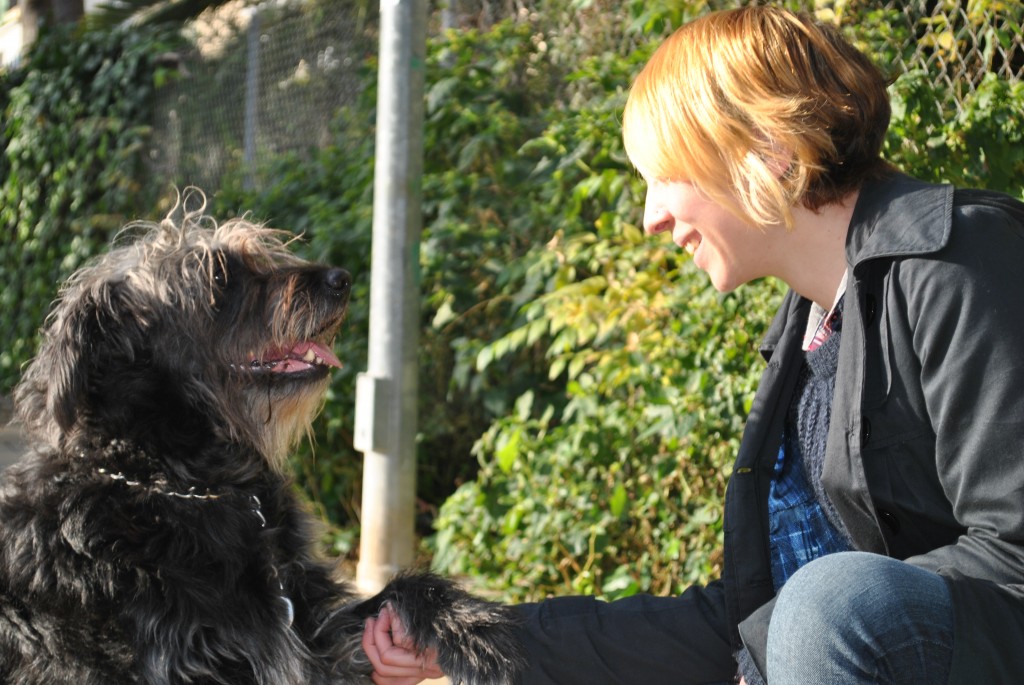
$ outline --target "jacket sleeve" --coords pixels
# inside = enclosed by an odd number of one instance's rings
[[[723,588],[719,581],[704,587],[692,587],[677,597],[634,596],[611,602],[603,602],[591,597],[556,598],[517,607],[523,620],[522,631],[528,657],[528,666],[521,683],[525,685],[591,685],[595,684],[700,685],[731,682],[737,671],[729,643]]]
[[[914,349],[921,365],[921,390],[935,437],[935,458],[939,481],[958,523],[967,531],[956,542],[907,559],[911,563],[943,573],[945,569],[1000,584],[1024,584],[1024,356],[1024,294],[1021,289],[1021,271],[1024,258],[1024,206],[1007,199],[1001,204],[983,195],[965,206],[955,207],[949,244],[934,259],[920,260],[901,277]]]

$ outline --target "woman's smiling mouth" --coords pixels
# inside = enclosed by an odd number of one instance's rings
[[[677,235],[673,235],[673,240],[678,246],[686,251],[692,257],[702,242],[702,237],[700,233],[696,231],[691,230],[681,232]]]

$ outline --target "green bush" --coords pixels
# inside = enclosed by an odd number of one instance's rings
[[[943,102],[944,93],[934,86],[928,74],[916,70],[900,76],[892,88],[893,119],[886,140],[886,153],[891,160],[922,179],[954,183],[959,186],[996,189],[1024,198],[1024,82],[1010,82],[991,73],[986,75],[975,92],[963,102],[960,112],[951,116],[936,103]]]
[[[638,225],[643,203],[643,186],[627,166],[618,133],[618,120],[629,79],[650,51],[624,56],[605,55],[584,61],[571,77],[578,92],[594,94],[549,117],[547,128],[517,152],[534,170],[518,187],[518,211],[537,237],[520,258],[505,265],[496,282],[516,309],[504,312],[509,322],[464,346],[462,363],[471,363],[477,376],[509,379],[511,407],[495,421],[473,448],[481,469],[476,480],[463,485],[442,507],[433,544],[435,569],[475,578],[515,600],[537,599],[550,594],[582,593],[618,596],[640,591],[667,593],[720,572],[721,501],[728,472],[759,367],[753,331],[763,330],[780,290],[769,281],[723,298],[669,241],[646,239]]]
[[[170,72],[160,64],[159,56],[168,50],[169,37],[147,30],[80,34],[66,27],[43,31],[21,68],[0,77],[3,111],[0,162],[0,279],[6,284],[0,293],[0,326],[8,337],[0,356],[0,393],[7,394],[17,381],[22,364],[36,351],[37,331],[61,281],[90,256],[103,249],[114,232],[128,219],[136,218],[151,192],[143,164],[151,92]]]
[[[666,593],[720,573],[720,517],[724,487],[758,371],[751,331],[762,330],[779,292],[769,281],[724,298],[714,292],[688,260],[680,262],[674,246],[645,238],[635,226],[614,220],[592,234],[580,233],[552,247],[558,265],[550,280],[565,283],[524,307],[525,323],[485,348],[479,363],[535,339],[546,347],[550,376],[564,385],[565,401],[541,403],[531,390],[519,396],[514,412],[495,421],[474,449],[482,467],[477,481],[464,485],[445,503],[437,523],[435,566],[443,571],[481,577],[512,599],[525,600],[569,592],[618,596],[639,590]],[[581,280],[574,279],[574,272],[592,274]]]

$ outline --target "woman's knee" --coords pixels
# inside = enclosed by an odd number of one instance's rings
[[[819,558],[807,564],[794,574],[781,590],[774,615],[793,611],[805,618],[808,611],[827,615],[831,613],[847,616],[850,610],[865,609],[864,601],[888,585],[893,563],[899,563],[887,558],[860,552],[841,552]]]
[[[929,617],[949,603],[948,591],[941,577],[934,573],[888,557],[862,552],[841,552],[816,559],[799,570],[781,590],[773,615],[772,624],[792,621],[801,624],[816,623],[814,630],[826,629],[836,620],[847,626],[851,622],[862,622],[872,626],[894,619],[894,611],[912,621]]]
[[[852,610],[863,609],[864,593],[871,594],[878,580],[870,569],[870,560],[865,560],[860,553],[838,553],[816,559],[803,567],[790,578],[780,591],[772,616],[769,637],[774,633],[786,636],[786,640],[800,640],[799,635],[821,636],[822,631],[830,630],[837,621],[848,624]]]
[[[936,574],[890,558],[861,552],[843,552],[819,558],[799,570],[782,588],[773,611],[768,636],[769,673],[775,668],[789,671],[802,663],[844,674],[851,682],[904,668],[894,662],[915,662],[924,657],[922,650],[943,650],[952,640],[952,611],[950,597],[944,581]]]

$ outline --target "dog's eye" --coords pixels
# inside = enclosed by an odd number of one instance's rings
[[[214,284],[219,288],[225,288],[228,283],[229,266],[225,254],[218,253],[213,256],[212,275]]]

